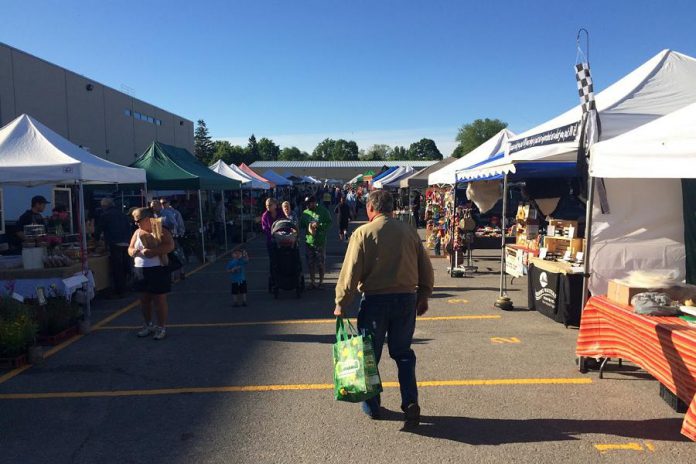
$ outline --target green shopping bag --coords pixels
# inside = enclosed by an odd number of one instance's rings
[[[337,401],[358,402],[364,401],[377,395],[382,391],[382,385],[375,357],[371,335],[359,335],[349,320],[338,317],[336,323],[336,342],[333,346],[334,378],[334,396]]]

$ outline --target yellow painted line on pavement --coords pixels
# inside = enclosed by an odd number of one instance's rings
[[[594,446],[601,454],[605,454],[610,451],[644,451],[643,447],[640,443],[630,442],[632,443],[618,444],[595,444]]]
[[[465,299],[459,298],[451,298],[453,299],[449,299],[446,301],[450,304],[468,303],[469,301]]]
[[[138,390],[94,391],[72,392],[24,393],[10,393],[0,394],[0,400],[41,399],[83,398],[121,397],[187,394],[221,393],[254,392],[298,391],[329,390],[333,389],[333,384],[277,384],[275,385],[225,386],[211,387],[193,387]],[[592,383],[592,379],[587,377],[579,378],[544,378],[522,379],[481,379],[459,380],[427,381],[418,382],[418,387],[490,386],[519,385],[582,385]],[[384,388],[398,388],[400,383],[391,381],[382,383]]]
[[[496,344],[520,344],[521,342],[520,338],[514,337],[491,337],[491,343]]]
[[[124,307],[116,311],[103,319],[92,326],[92,330],[101,330],[105,325],[139,305],[139,300],[135,300]],[[83,333],[78,335],[62,343],[51,348],[44,352],[44,358],[50,357],[83,338]],[[12,370],[0,376],[0,384],[4,383],[29,369],[34,365],[29,364]],[[213,262],[208,262],[187,273],[187,275],[192,275],[213,264]],[[220,256],[224,256],[242,244],[236,246],[231,250]]]
[[[336,319],[300,319],[296,320],[283,320],[261,321],[230,322],[212,323],[193,323],[169,324],[167,328],[217,328],[234,327],[257,326],[280,325],[302,325],[325,324],[335,324]],[[417,321],[435,321],[458,320],[500,319],[501,315],[464,315],[460,316],[447,316],[419,317]],[[101,326],[95,330],[134,330],[142,327],[141,326]],[[355,318],[350,321],[355,323]]]

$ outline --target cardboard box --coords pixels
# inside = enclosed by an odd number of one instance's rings
[[[608,284],[607,298],[611,301],[623,305],[630,306],[631,300],[636,294],[649,291],[648,289],[629,286],[617,280],[611,280]]]

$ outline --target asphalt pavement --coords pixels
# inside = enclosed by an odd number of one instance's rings
[[[346,247],[332,230],[327,251],[328,272],[325,289],[308,291],[298,300],[292,292],[283,292],[277,300],[267,292],[268,260],[262,238],[245,245],[249,252],[249,307],[233,307],[222,259],[201,268],[174,286],[170,299],[170,326],[166,340],[140,339],[134,335],[142,322],[133,297],[94,303],[94,332],[50,351],[43,365],[17,371],[0,371],[0,463],[340,463],[357,460],[374,463],[480,463],[693,462],[694,445],[679,434],[683,415],[675,413],[658,395],[659,384],[635,365],[612,366],[601,381],[596,372],[578,373],[574,353],[577,329],[568,328],[526,308],[526,281],[516,278],[508,290],[518,310],[505,313],[492,307],[499,287],[499,259],[493,251],[475,252],[479,273],[470,278],[451,278],[446,271],[446,259],[432,257],[437,281],[429,312],[418,321],[414,340],[423,424],[412,430],[403,430],[395,366],[386,352],[379,368],[385,385],[383,404],[389,411],[381,421],[368,420],[357,405],[333,401],[331,347],[334,340],[333,289]]]

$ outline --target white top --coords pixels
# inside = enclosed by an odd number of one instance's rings
[[[141,253],[137,253],[134,258],[134,267],[141,268],[161,266],[161,261],[159,255],[151,258],[144,257]],[[141,230],[138,230],[136,239],[135,248],[137,251],[141,251],[145,248],[140,238],[141,234]]]

